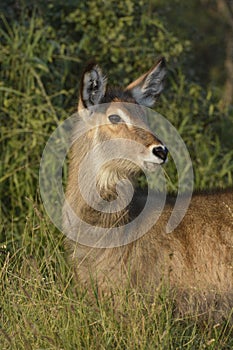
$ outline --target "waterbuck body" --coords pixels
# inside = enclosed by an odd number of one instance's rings
[[[109,212],[102,210],[98,202],[111,203],[118,199],[117,183],[123,179],[133,181],[140,169],[154,170],[166,161],[168,151],[164,144],[151,132],[144,120],[142,105],[152,107],[162,90],[165,73],[165,63],[162,58],[150,71],[131,84],[124,90],[106,89],[106,80],[100,68],[94,64],[87,67],[82,79],[77,121],[73,133],[73,143],[70,153],[69,175],[66,192],[66,202],[63,208],[63,228],[67,237],[66,244],[72,264],[80,281],[89,289],[93,284],[97,286],[100,294],[128,286],[154,293],[164,282],[175,295],[177,310],[181,312],[191,311],[206,312],[211,308],[216,311],[217,315],[229,316],[233,303],[233,190],[227,190],[194,194],[185,216],[180,224],[170,233],[166,233],[166,226],[173,210],[174,198],[169,198],[158,219],[146,233],[140,236],[144,223],[157,215],[157,206],[150,207],[144,218],[144,222],[139,222],[135,228],[135,240],[110,247],[100,246],[94,241],[87,245],[79,237],[92,236],[97,228],[110,229],[116,227],[122,236],[127,236],[127,226],[141,211],[145,203],[141,192],[135,194],[131,202],[119,211]],[[106,151],[96,146],[109,140],[120,140],[118,139],[130,140],[144,147],[136,153],[133,142],[127,151],[128,155],[124,158],[124,147],[122,147],[122,159],[109,159]],[[85,200],[85,188],[80,190],[77,175],[87,154],[94,149],[95,154],[94,161],[86,165],[81,176],[88,181],[90,174],[96,175],[96,188],[99,195],[88,193],[91,203]],[[99,112],[95,107],[99,104],[104,107]],[[154,195],[160,204],[160,193]],[[87,230],[79,221],[89,224]],[[124,205],[124,189],[121,193]],[[97,166],[101,161],[102,167]],[[133,110],[129,106],[134,105]]]

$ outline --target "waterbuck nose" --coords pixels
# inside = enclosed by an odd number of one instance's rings
[[[163,160],[163,162],[165,162],[167,158],[168,150],[166,147],[167,146],[156,146],[158,147],[154,147],[152,150],[153,154],[159,158]]]

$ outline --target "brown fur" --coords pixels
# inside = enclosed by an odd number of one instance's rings
[[[233,189],[222,191],[216,191],[212,193],[198,193],[194,194],[188,210],[184,218],[177,228],[170,234],[166,233],[165,228],[172,211],[174,199],[170,198],[156,224],[144,235],[130,244],[114,248],[96,248],[85,246],[68,239],[66,241],[66,246],[69,252],[70,260],[80,281],[89,289],[93,281],[97,284],[100,292],[106,293],[128,285],[149,292],[155,292],[161,284],[166,284],[175,295],[177,311],[182,314],[188,311],[208,312],[210,308],[214,310],[217,318],[229,316],[233,305]],[[93,148],[95,129],[86,134],[80,139],[75,141],[71,150],[69,176],[66,193],[66,198],[78,216],[93,226],[110,227],[124,225],[130,221],[134,208],[128,207],[119,213],[109,214],[98,212],[86,204],[79,191],[76,178],[80,163],[87,152]],[[115,185],[118,180],[124,178],[133,178],[139,169],[133,163],[127,162],[120,164],[116,161],[109,164],[97,179],[97,186],[103,198],[107,200],[116,199]],[[120,125],[115,127],[106,125],[98,128],[98,140],[105,140],[120,136],[136,140],[147,146],[151,144],[161,142],[147,129],[141,133],[132,126]],[[69,234],[69,227],[66,208],[64,208],[64,231]],[[133,202],[137,212],[141,204],[142,196],[136,197]],[[76,128],[83,127],[83,121],[78,119]],[[154,215],[153,210],[147,214],[149,218]],[[119,98],[114,94],[111,99]],[[75,227],[78,235],[79,227]]]

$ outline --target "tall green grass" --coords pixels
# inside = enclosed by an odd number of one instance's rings
[[[78,53],[83,51],[84,42],[74,44],[70,35],[72,49],[60,34],[65,31],[64,26],[61,31],[47,24],[45,19],[36,12],[30,14],[26,12],[21,15],[21,20],[11,22],[2,17],[0,60],[1,65],[0,82],[0,99],[1,103],[0,120],[0,195],[1,199],[0,214],[1,319],[0,338],[1,349],[175,349],[233,349],[232,330],[228,324],[200,325],[195,317],[191,319],[177,319],[172,316],[172,303],[167,300],[166,290],[161,290],[151,305],[148,297],[131,290],[122,291],[119,311],[115,312],[110,300],[92,301],[80,285],[75,285],[63,249],[63,237],[48,220],[41,201],[38,186],[38,176],[40,160],[44,146],[49,136],[59,123],[75,110],[78,80],[81,70]],[[183,72],[170,72],[170,82],[167,89],[167,95],[161,99],[158,110],[174,124],[188,145],[194,163],[196,178],[196,187],[226,187],[232,184],[232,145],[232,131],[233,119],[232,112],[222,110],[214,93],[206,92],[198,85],[187,81]],[[167,167],[171,183],[175,177],[175,169]],[[119,63],[118,73],[124,68],[130,72],[130,67],[121,67]],[[113,78],[117,68],[115,64],[112,70]],[[78,18],[68,18],[78,24]],[[140,56],[135,66],[140,66]],[[165,37],[160,37],[161,42],[165,43]],[[99,55],[100,47],[95,48]],[[167,34],[162,27],[162,33]],[[169,59],[170,52],[166,52]]]
[[[61,245],[63,239],[62,235],[51,229],[50,224],[37,206],[31,202],[31,216],[27,218],[22,236],[22,246],[11,253],[5,251],[6,255],[2,262],[1,275],[1,320],[0,337],[1,349],[21,350],[30,349],[63,349],[67,350],[80,349],[196,349],[232,349],[233,344],[232,329],[226,324],[199,325],[197,317],[179,319],[172,315],[172,302],[168,300],[166,290],[159,291],[152,302],[149,296],[140,294],[131,289],[122,292],[119,296],[118,307],[116,312],[109,299],[101,300],[90,299],[80,285],[75,285],[65,259]]]

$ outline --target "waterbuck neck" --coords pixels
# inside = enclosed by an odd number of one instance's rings
[[[107,139],[98,135],[94,129],[84,133],[76,141],[74,132],[73,145],[71,150],[70,163],[70,177],[76,177],[77,181],[75,198],[79,198],[78,202],[73,203],[75,210],[82,219],[94,226],[111,227],[120,226],[126,224],[129,220],[129,200],[132,196],[133,190],[131,182],[135,174],[136,170],[132,170],[132,163],[126,160],[121,160],[115,159],[105,162],[105,156],[100,146],[96,152],[95,146]],[[94,158],[89,162],[85,160],[92,149],[95,149]],[[81,120],[77,125],[77,129],[84,126]],[[69,194],[69,185],[67,191]],[[88,186],[92,183],[91,187]]]

